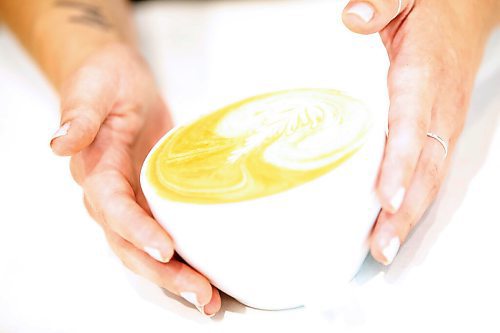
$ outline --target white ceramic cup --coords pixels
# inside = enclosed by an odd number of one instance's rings
[[[200,204],[171,201],[158,195],[144,174],[152,154],[176,128],[170,131],[155,145],[145,161],[141,173],[141,183],[143,191],[155,218],[168,232],[174,240],[177,253],[193,267],[208,278],[213,285],[246,305],[257,308],[274,310],[292,308],[310,304],[323,303],[335,297],[335,292],[351,280],[368,253],[368,237],[374,222],[380,210],[380,205],[375,194],[374,187],[385,145],[387,122],[385,100],[381,103],[375,99],[363,99],[375,120],[361,149],[345,162],[323,176],[289,190],[268,196],[234,203]]]

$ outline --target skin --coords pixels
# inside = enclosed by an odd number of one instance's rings
[[[377,192],[383,207],[372,233],[370,243],[372,257],[381,263],[389,264],[395,254],[394,250],[387,252],[393,238],[403,244],[411,230],[417,223],[435,198],[450,165],[452,154],[465,121],[475,76],[481,61],[486,40],[494,26],[500,22],[500,2],[495,0],[477,2],[465,0],[402,0],[400,13],[395,17],[399,5],[398,0],[366,0],[350,2],[344,10],[343,21],[352,31],[365,34],[379,32],[388,53],[391,65],[388,75],[388,86],[390,98],[389,123],[389,134],[377,184]],[[363,2],[374,10],[373,18],[367,22],[360,17],[353,8]],[[449,141],[449,152],[445,159],[443,146],[436,140],[426,136],[427,132],[434,132]],[[401,205],[391,203],[401,188],[405,194]]]
[[[133,27],[126,1],[116,0],[55,1],[51,0],[0,0],[0,16],[10,27],[33,56],[59,93],[61,100],[61,124],[68,132],[49,141],[55,154],[70,157],[72,176],[83,188],[85,205],[90,214],[102,227],[112,249],[128,268],[177,295],[187,292],[194,292],[201,312],[210,315],[219,311],[221,304],[219,291],[203,276],[187,265],[175,254],[172,239],[152,217],[139,185],[139,169],[149,149],[172,125],[168,109],[162,100],[151,73],[135,46]],[[391,100],[388,141],[376,189],[383,207],[371,236],[371,253],[380,263],[389,264],[393,258],[384,251],[395,237],[401,244],[434,199],[449,166],[453,150],[464,123],[471,91],[486,39],[494,25],[500,21],[500,0],[486,0],[478,2],[467,0],[403,0],[401,12],[397,16],[398,0],[365,0],[373,10],[373,18],[367,22],[351,10],[362,1],[353,0],[347,5],[342,18],[347,27],[357,33],[379,33],[390,57],[391,65],[388,78],[388,86]],[[442,147],[437,141],[426,136],[429,130],[449,140],[450,152],[445,159]],[[403,188],[405,194],[401,205],[395,205],[393,198]]]
[[[197,297],[193,300],[203,314],[212,315],[220,309],[221,303],[219,291],[211,285],[207,279],[182,261],[174,252],[172,239],[152,217],[139,185],[139,171],[143,160],[156,141],[173,126],[170,114],[160,95],[150,70],[136,48],[128,3],[121,0],[88,0],[84,1],[22,0],[0,0],[0,16],[10,27],[33,56],[59,93],[61,101],[61,125],[68,127],[67,134],[53,139],[49,142],[55,154],[63,156],[71,156],[70,168],[74,179],[83,189],[85,205],[90,215],[101,225],[111,247],[127,268],[181,297],[183,292],[194,293]],[[147,254],[146,248],[153,249],[153,256]]]

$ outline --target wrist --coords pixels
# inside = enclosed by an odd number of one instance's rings
[[[55,2],[53,7],[47,9],[43,14],[38,16],[32,26],[32,30],[26,44],[29,49],[55,88],[59,90],[63,81],[72,73],[91,55],[111,45],[122,44],[135,49],[135,42],[131,25],[128,19],[128,13],[119,13],[118,17],[114,17],[108,8],[90,7],[94,5],[81,5],[86,7],[75,7],[75,2],[67,1]],[[63,5],[71,2],[71,6]]]

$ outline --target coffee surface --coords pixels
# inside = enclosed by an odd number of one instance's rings
[[[365,104],[336,90],[312,89],[302,89],[277,92],[257,96],[235,103],[198,119],[190,124],[173,129],[150,156],[146,172],[147,178],[159,195],[173,201],[204,204],[226,203],[254,199],[286,191],[317,178],[332,170],[347,160],[362,147],[371,125],[371,117]]]

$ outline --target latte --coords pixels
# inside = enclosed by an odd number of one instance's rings
[[[299,89],[276,92],[252,97],[230,105],[198,119],[190,124],[173,129],[151,154],[146,171],[148,181],[160,196],[172,201],[201,204],[214,204],[244,201],[268,196],[289,190],[320,177],[334,169],[353,156],[365,143],[372,121],[367,108],[361,101],[335,90],[319,89]]]

